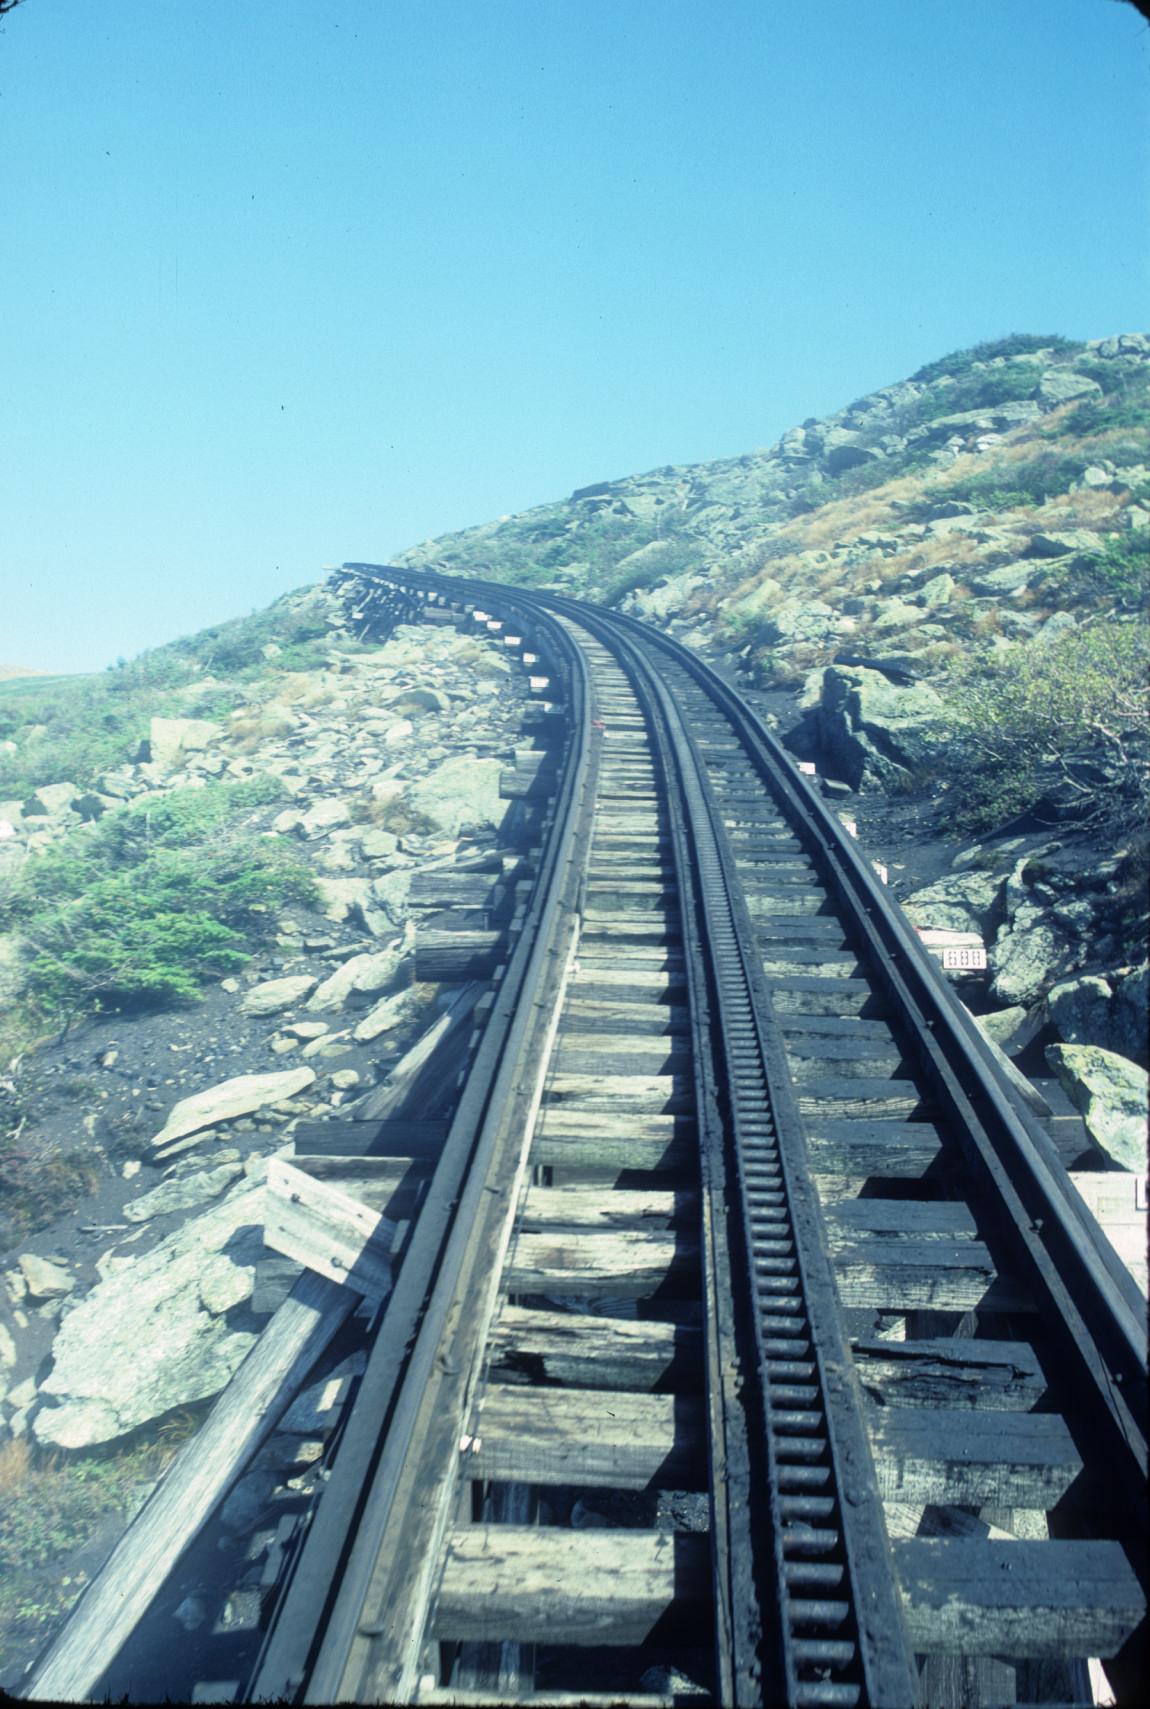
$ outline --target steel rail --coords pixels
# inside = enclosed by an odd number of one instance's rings
[[[757,1374],[763,1407],[761,1487],[751,1492],[755,1510],[769,1512],[769,1549],[778,1596],[765,1606],[761,1583],[757,1599],[762,1640],[757,1676],[766,1700],[813,1706],[858,1701],[893,1709],[917,1701],[917,1673],[904,1629],[857,1384],[840,1325],[833,1273],[822,1239],[820,1212],[809,1177],[802,1124],[755,948],[755,939],[721,818],[695,738],[645,649],[584,610],[582,625],[615,648],[657,721],[674,775],[669,780],[681,810],[672,815],[681,895],[696,895],[688,970],[693,1010],[706,1004],[715,1016],[711,1037],[698,1041],[697,1074],[726,1107],[726,1129],[700,1138],[704,1157],[717,1146],[733,1153],[730,1173],[745,1261],[740,1274],[728,1268],[728,1283],[743,1292],[743,1312],[757,1346]],[[817,1368],[819,1399],[803,1402],[828,1430],[833,1517],[823,1520],[843,1533],[843,1547],[830,1546],[825,1573],[844,1573],[854,1656],[837,1661],[838,1680],[804,1680],[802,1628],[794,1623],[802,1600],[785,1554],[787,1499],[780,1491],[780,1461],[786,1460],[786,1440],[773,1421],[790,1416],[791,1365],[800,1356]],[[768,1208],[753,1203],[751,1169],[776,1167],[783,1189]],[[777,1317],[792,1298],[803,1309],[790,1324]],[[756,1271],[765,1271],[766,1298],[755,1298]],[[810,1340],[796,1341],[805,1315]],[[787,1246],[789,1234],[795,1255],[771,1256]]]
[[[335,1701],[355,1639],[366,1586],[396,1492],[395,1478],[412,1431],[453,1286],[465,1258],[472,1220],[498,1133],[516,1105],[522,1050],[535,1007],[553,969],[558,926],[574,905],[574,877],[582,872],[575,848],[580,825],[575,807],[585,790],[591,762],[585,663],[554,619],[532,610],[529,617],[554,646],[556,660],[566,673],[571,748],[555,809],[555,835],[546,842],[533,899],[518,943],[508,963],[474,1063],[386,1310],[323,1498],[294,1564],[254,1675],[250,1694],[257,1699],[295,1698],[306,1682],[309,1701]]]
[[[696,817],[719,825],[698,754],[653,657],[686,671],[729,721],[764,783],[817,863],[870,957],[872,972],[911,1031],[922,1070],[951,1124],[983,1197],[979,1200],[1029,1285],[1066,1363],[1071,1388],[1078,1382],[1090,1396],[1088,1433],[1110,1457],[1111,1489],[1123,1489],[1106,1521],[1137,1552],[1142,1506],[1129,1491],[1146,1483],[1144,1307],[1135,1285],[1074,1193],[1050,1141],[1002,1075],[971,1019],[840,823],[799,775],[779,742],[735,692],[686,648],[634,620],[555,595],[532,593],[478,580],[364,565],[347,565],[347,571],[399,585],[404,595],[498,603],[536,621],[544,611],[583,625],[618,652],[626,651],[635,675],[646,675],[666,729],[682,796],[695,795]],[[902,1700],[888,1674],[882,1697],[867,1689],[870,1702]],[[721,833],[716,844],[717,867],[732,861]],[[795,1702],[793,1671],[788,1664],[788,1697]],[[721,1009],[712,974],[711,1003]],[[772,1049],[770,1038],[759,1038],[766,1055]],[[837,1381],[837,1360],[825,1362]]]

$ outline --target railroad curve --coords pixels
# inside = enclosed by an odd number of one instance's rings
[[[496,968],[492,999],[442,1152],[422,1169],[419,1208],[318,1508],[282,1586],[247,1698],[322,1702],[844,1706],[1093,1703],[1104,1671],[1120,1701],[1137,1701],[1147,1639],[1145,1302],[1071,1188],[1058,1153],[849,835],[744,700],[688,650],[636,621],[558,595],[354,563],[342,574],[364,636],[419,615],[493,630],[529,665],[538,697],[534,749],[519,753],[507,792],[524,800],[533,843],[510,921],[468,911],[422,936],[423,978],[467,978]],[[485,887],[460,875],[463,907]]]

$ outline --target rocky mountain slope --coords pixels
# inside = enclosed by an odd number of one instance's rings
[[[500,651],[436,627],[403,628],[383,647],[354,641],[337,598],[322,586],[91,679],[0,682],[0,1656],[0,1684],[17,1685],[26,1663],[291,1285],[294,1268],[262,1247],[261,1177],[300,1121],[332,1119],[378,1082],[437,1012],[444,995],[412,978],[411,877],[499,842],[498,770],[515,745],[522,686]],[[992,1034],[1030,1070],[1058,1074],[1087,1119],[1099,1166],[1143,1167],[1145,1106],[1145,566],[1150,527],[1150,338],[1133,335],[1083,346],[1023,337],[955,356],[747,457],[598,484],[564,501],[413,549],[405,563],[555,585],[635,611],[701,648],[738,678],[821,777],[920,925],[977,931],[990,947],[990,971],[960,988]],[[284,1502],[306,1496],[358,1355],[338,1347],[332,1376],[286,1420],[221,1517],[223,1588],[197,1566],[162,1621],[257,1637],[267,1555]]]
[[[901,848],[898,816],[934,831],[930,887],[915,886],[915,862],[898,888],[916,923],[978,932],[990,946],[995,1033],[1018,1050],[1037,1035],[1072,1048],[1099,1046],[1146,1063],[1147,576],[1150,547],[1150,336],[1130,334],[1082,343],[1020,335],[952,355],[829,416],[788,430],[774,446],[734,459],[596,483],[555,504],[426,543],[400,556],[401,564],[559,587],[639,615],[730,663],[782,721],[795,754],[817,764],[828,792],[857,796],[849,811],[893,867]]]
[[[437,988],[413,981],[411,877],[494,845],[508,804],[499,797],[499,769],[511,756],[527,685],[503,653],[447,630],[400,628],[385,646],[358,645],[344,629],[340,604],[322,589],[284,600],[269,614],[143,661],[130,688],[119,755],[102,746],[107,699],[117,702],[116,680],[86,685],[83,716],[53,692],[10,701],[6,779],[23,787],[0,805],[0,969],[8,1000],[0,1123],[0,1682],[14,1686],[49,1622],[66,1607],[173,1450],[240,1363],[299,1271],[263,1247],[263,1181],[269,1156],[287,1146],[300,1120],[328,1120],[378,1084],[438,1013]],[[277,1437],[232,1508],[223,1534],[248,1546],[262,1498],[293,1499],[336,1412]],[[36,784],[46,737],[71,775]],[[307,630],[306,641],[263,641],[266,626],[286,637]]]

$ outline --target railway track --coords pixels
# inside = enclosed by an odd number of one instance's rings
[[[470,1079],[404,1259],[315,1518],[291,1565],[247,1696],[321,1702],[875,1705],[1094,1702],[1102,1662],[1120,1701],[1136,1699],[1146,1637],[1145,1302],[1071,1192],[1050,1138],[1011,1094],[962,1009],[847,835],[746,706],[693,656],[640,625],[573,601],[475,582],[346,565],[365,631],[421,609],[497,629],[569,715],[534,858],[535,890],[516,930]]]
[[[591,728],[574,815],[567,888],[526,1058],[531,1091],[485,1184],[486,1203],[437,1281],[443,1297],[422,1321],[425,1373],[404,1432],[388,1431],[360,1501],[368,1524],[345,1560],[305,1670],[307,1700],[661,1702],[697,1694],[721,1702],[819,1705],[1093,1700],[1084,1659],[1104,1656],[1120,1690],[1136,1678],[1144,1629],[1145,1356],[1141,1299],[1072,1200],[1050,1141],[1008,1098],[960,1010],[844,835],[734,695],[673,644],[591,609],[487,586],[363,570],[362,601],[449,600],[545,656],[565,653]],[[259,1683],[271,1691],[299,1685],[295,1672],[273,1636]]]

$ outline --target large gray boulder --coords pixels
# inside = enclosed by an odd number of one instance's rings
[[[64,1319],[52,1347],[53,1367],[39,1391],[50,1403],[36,1414],[31,1429],[39,1442],[69,1450],[111,1441],[171,1411],[214,1396],[226,1385],[257,1338],[250,1330],[233,1328],[227,1314],[251,1294],[255,1267],[263,1255],[263,1187],[241,1189],[216,1208],[186,1223],[143,1257],[123,1259]]]
[[[500,761],[496,759],[481,759],[472,754],[463,754],[444,761],[424,778],[411,785],[407,792],[407,800],[411,807],[448,835],[457,836],[462,832],[497,827],[502,821],[508,805],[499,796]]]
[[[174,1106],[162,1130],[153,1138],[152,1145],[159,1147],[221,1122],[250,1114],[263,1107],[292,1097],[315,1081],[314,1071],[303,1067],[279,1072],[239,1076],[183,1099]]]
[[[903,901],[903,908],[917,927],[986,933],[990,928],[999,906],[1004,879],[982,870],[949,875],[931,885],[919,889]]]
[[[298,975],[279,978],[263,982],[252,987],[245,994],[240,1005],[241,1013],[252,1016],[266,1016],[279,1013],[296,1005],[309,995],[319,982],[313,975]]]
[[[189,1209],[208,1202],[217,1197],[243,1172],[243,1164],[238,1161],[221,1162],[215,1167],[175,1176],[126,1204],[122,1213],[127,1222],[143,1222],[174,1211]]]
[[[770,612],[763,623],[762,638],[766,643],[774,645],[788,645],[796,643],[819,643],[835,637],[844,628],[844,618],[823,600],[792,595],[786,598]]]
[[[1144,964],[1137,968],[1116,971],[1108,976],[1087,975],[1061,982],[1052,988],[1047,999],[1049,1017],[1066,1043],[1096,1045],[1130,1059],[1145,1061],[1147,1052],[1147,989],[1149,968]]]
[[[943,703],[938,694],[926,684],[898,685],[881,672],[862,666],[833,665],[825,670],[820,701],[814,713],[815,746],[825,755],[828,770],[857,789],[876,782],[887,787],[904,782],[911,771],[928,761],[940,746]]]
[[[213,721],[182,718],[155,718],[150,721],[149,746],[151,762],[162,770],[174,769],[188,753],[206,750],[220,737],[221,727]]]
[[[1147,1167],[1148,1074],[1144,1069],[1117,1054],[1094,1046],[1071,1044],[1048,1045],[1045,1056],[1071,1100],[1080,1111],[1091,1137],[1115,1164],[1129,1172],[1144,1173]]]
[[[384,950],[359,954],[351,957],[317,988],[305,1005],[309,1011],[321,1013],[335,1012],[359,998],[380,995],[395,983],[406,954],[404,943],[400,941]]]
[[[1026,1004],[1038,997],[1048,982],[1058,957],[1059,941],[1050,918],[1044,909],[1030,902],[1023,902],[1014,908],[1010,923],[1001,927],[988,957],[993,976],[990,988],[991,994],[1004,1005]]]

